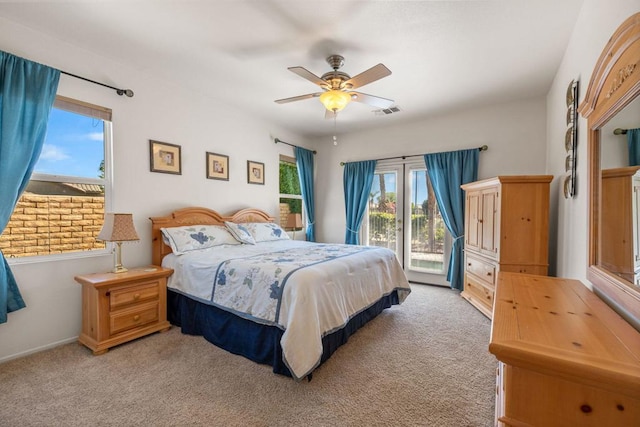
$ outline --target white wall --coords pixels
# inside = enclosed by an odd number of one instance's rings
[[[572,79],[580,79],[579,99],[582,103],[594,67],[604,47],[617,28],[626,18],[640,10],[640,3],[636,0],[585,0],[563,59],[547,97],[547,173],[559,176],[564,176],[564,161],[566,154],[564,147],[564,135],[566,130],[565,115],[566,110],[565,95],[567,86]],[[561,179],[556,179],[552,184],[552,212],[551,235],[556,237],[557,241],[552,247],[551,255],[556,261],[556,276],[579,279],[588,284],[586,280],[588,232],[587,217],[587,124],[585,119],[579,117],[577,164],[577,197],[566,200],[561,189]]]
[[[150,227],[149,217],[166,214],[177,208],[196,205],[215,209],[224,214],[249,206],[263,209],[276,217],[278,210],[279,153],[292,155],[292,148],[283,144],[273,144],[274,137],[304,145],[301,138],[214,100],[154,77],[153,70],[135,70],[0,18],[0,49],[57,68],[109,84],[134,89],[134,98],[120,97],[112,90],[67,76],[61,76],[58,94],[107,107],[113,109],[114,169],[115,177],[113,211],[132,212],[141,242],[123,245],[123,261],[127,266],[147,265],[151,261]],[[8,322],[0,325],[0,361],[74,339],[78,336],[81,326],[81,287],[72,279],[75,275],[109,270],[113,264],[112,256],[96,256],[63,261],[20,264],[12,266],[27,308],[9,314]],[[149,172],[149,138],[182,146],[182,176]],[[230,182],[205,179],[205,155],[207,151],[222,153],[230,156]],[[247,185],[246,160],[264,161],[266,185]]]
[[[538,98],[498,105],[489,105],[482,108],[429,117],[418,121],[338,136],[338,146],[333,146],[330,138],[313,141],[317,151],[318,179],[316,183],[316,211],[319,219],[316,232],[318,240],[330,242],[344,242],[345,228],[345,217],[342,162],[375,159],[396,156],[458,150],[488,145],[490,149],[480,154],[479,169],[479,180],[498,175],[529,174],[545,174],[545,161],[546,145],[545,131],[546,125],[544,93]]]

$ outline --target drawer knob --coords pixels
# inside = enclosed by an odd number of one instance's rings
[[[487,276],[491,276],[493,274],[491,272],[487,272]]]
[[[138,300],[140,298],[140,294],[136,293],[138,294],[134,294],[133,298],[134,300]]]
[[[135,315],[133,318],[133,320],[137,322],[138,321],[140,320],[140,315]]]
[[[580,407],[580,408],[583,413],[588,413],[592,412],[592,409],[590,405],[586,404],[585,404]]]

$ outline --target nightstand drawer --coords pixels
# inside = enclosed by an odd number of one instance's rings
[[[111,291],[109,298],[111,310],[115,310],[133,303],[152,300],[157,300],[159,296],[159,282],[156,280],[130,287]]]
[[[110,314],[110,334],[113,335],[129,329],[135,328],[148,323],[156,322],[159,317],[159,307],[158,302],[153,302],[142,305],[135,306],[131,309],[118,311]]]
[[[473,274],[476,278],[489,285],[495,285],[496,269],[494,264],[484,261],[467,254],[466,259],[466,272]]]

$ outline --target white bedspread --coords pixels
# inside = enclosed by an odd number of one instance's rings
[[[355,315],[369,307],[381,298],[397,290],[401,303],[411,291],[405,275],[394,253],[388,249],[367,247],[360,248],[344,245],[325,245],[289,240],[279,240],[251,245],[227,245],[191,252],[178,256],[172,254],[165,257],[162,266],[174,269],[174,274],[169,278],[168,287],[207,304],[213,305],[257,322],[276,326],[284,330],[281,342],[284,360],[295,379],[305,378],[319,363],[323,352],[322,337],[342,327]],[[342,253],[338,257],[313,262],[310,255],[309,265],[300,268],[300,252],[317,253],[331,250]],[[253,260],[244,270],[231,263],[243,258]],[[269,259],[286,261],[275,268],[265,268]],[[255,261],[254,255],[265,255],[262,265]],[[294,258],[285,260],[287,254],[297,254]],[[278,303],[274,304],[274,292],[278,293]],[[230,268],[224,275],[222,268]]]

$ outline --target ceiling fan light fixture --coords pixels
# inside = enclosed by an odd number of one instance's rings
[[[345,108],[347,104],[351,101],[351,96],[347,93],[343,91],[339,90],[330,90],[321,94],[319,98],[321,102],[327,110],[331,111],[336,112],[340,111]]]

